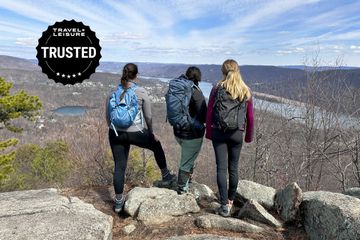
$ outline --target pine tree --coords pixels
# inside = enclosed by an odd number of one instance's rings
[[[39,98],[36,96],[30,96],[23,90],[13,94],[10,93],[10,89],[13,87],[13,83],[6,82],[4,78],[0,77],[0,130],[7,129],[14,132],[18,132],[22,131],[22,129],[11,124],[11,120],[22,117],[30,120],[34,117],[38,115],[38,111],[41,109],[42,105]],[[9,175],[13,170],[13,161],[15,157],[15,151],[6,152],[6,149],[17,144],[18,140],[13,138],[5,140],[0,139],[0,186],[5,182]]]

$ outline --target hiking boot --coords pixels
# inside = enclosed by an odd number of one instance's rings
[[[177,183],[178,191],[180,190],[182,192],[188,192],[189,186],[189,180],[190,174],[191,173],[180,170],[179,169]]]
[[[161,180],[163,181],[165,182],[166,181],[172,181],[177,178],[176,174],[175,174],[171,172],[169,172],[169,174]]]
[[[189,193],[181,188],[178,188],[177,191],[178,195],[181,195]]]
[[[231,208],[227,203],[226,205],[222,205],[218,208],[215,210],[216,214],[220,215],[224,217],[230,217],[231,215]]]
[[[190,183],[188,184],[193,183],[192,178],[192,173],[190,173],[188,183]]]
[[[119,200],[115,198],[114,210],[116,213],[120,213],[121,212],[125,202],[125,197],[121,197],[123,198]]]
[[[158,180],[153,183],[153,184],[155,187],[164,188],[168,188],[176,190],[176,181],[177,177],[176,174],[170,173],[166,176],[166,177],[161,180]]]

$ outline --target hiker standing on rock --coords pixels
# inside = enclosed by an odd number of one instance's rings
[[[118,213],[122,210],[124,204],[125,198],[123,193],[125,177],[125,173],[131,144],[144,148],[149,149],[154,152],[156,162],[161,171],[162,177],[162,181],[170,186],[176,175],[171,174],[167,167],[166,158],[161,143],[153,132],[152,123],[152,117],[150,100],[148,94],[145,89],[137,85],[138,79],[137,80],[138,69],[136,64],[129,63],[124,66],[121,78],[121,83],[116,91],[110,95],[107,102],[106,115],[107,121],[109,128],[109,140],[115,164],[113,182],[116,196],[115,199],[114,211]],[[147,129],[144,123],[146,123]]]
[[[179,166],[177,193],[182,194],[187,192],[190,178],[194,168],[194,163],[201,149],[203,138],[205,131],[205,125],[207,108],[204,95],[203,94],[199,87],[199,83],[201,80],[201,72],[199,68],[192,66],[187,69],[186,74],[170,81],[169,85],[169,89],[166,95],[167,113],[167,118],[173,127],[173,130],[176,140],[181,147],[181,158]]]
[[[225,217],[230,216],[233,203],[235,196],[238,183],[238,169],[240,154],[243,142],[243,132],[246,131],[245,138],[245,142],[251,142],[253,138],[253,108],[252,104],[251,93],[248,87],[243,80],[240,73],[239,67],[236,61],[229,59],[224,62],[221,69],[224,78],[217,83],[213,88],[210,94],[208,106],[206,125],[206,138],[211,139],[215,153],[217,168],[217,181],[220,197],[220,206],[215,212]],[[229,173],[229,189],[227,186],[227,173]]]

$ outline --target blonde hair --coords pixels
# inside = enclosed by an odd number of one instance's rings
[[[246,97],[247,100],[249,100],[251,96],[251,93],[248,86],[246,85],[241,76],[238,64],[235,60],[229,59],[223,63],[223,64],[221,69],[224,76],[224,79],[219,82],[219,85],[225,88],[230,94],[233,99],[239,99],[241,102]]]

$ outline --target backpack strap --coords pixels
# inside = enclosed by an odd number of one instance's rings
[[[121,84],[117,87],[119,88],[114,92],[115,96],[115,100],[116,106],[119,106],[120,105],[120,101],[121,93],[122,95],[125,91]]]
[[[192,87],[195,88],[201,92],[202,92],[200,88],[200,87],[195,84],[194,83]]]
[[[120,83],[118,87],[119,88],[115,91],[114,95],[115,93],[116,106],[120,105],[121,100],[124,96],[126,92],[130,89],[132,89],[135,93],[135,91],[138,87],[136,83],[132,82],[133,84],[134,85],[128,88],[124,88]]]

